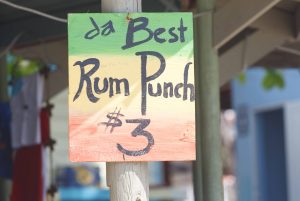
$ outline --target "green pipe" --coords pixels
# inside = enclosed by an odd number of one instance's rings
[[[201,155],[201,161],[197,161],[197,165],[199,168],[197,169],[198,175],[202,174],[202,181],[203,201],[223,201],[222,169],[221,143],[220,138],[220,104],[219,81],[219,73],[218,58],[216,50],[213,47],[213,12],[215,5],[215,0],[197,0],[197,8],[199,13],[206,13],[197,19],[198,35],[197,44],[198,50],[198,55],[195,56],[199,58],[199,63],[196,67],[196,81],[199,88],[196,88],[199,97],[197,103],[198,105],[200,121],[198,120],[200,124],[200,129],[196,136],[198,145],[197,154],[199,160]]]
[[[194,20],[194,41],[195,63],[195,89],[197,93],[195,93],[196,98],[195,102],[196,120],[196,137],[196,161],[193,162],[193,174],[194,192],[195,200],[198,201],[203,201],[203,196],[202,169],[201,170],[202,162],[201,147],[200,126],[199,126],[201,122],[200,121],[200,96],[199,91],[200,91],[199,87],[200,87],[199,82],[200,78],[199,67],[199,58],[198,37],[199,33],[197,20],[198,19]]]

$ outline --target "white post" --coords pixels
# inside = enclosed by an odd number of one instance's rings
[[[148,171],[148,167],[146,162],[121,162],[119,163],[107,163],[107,183],[110,187],[110,191],[111,201],[149,201],[149,192]]]
[[[149,191],[148,170],[148,166],[146,162],[112,162],[107,164],[107,183],[110,188],[111,201],[149,201]],[[102,12],[141,12],[141,0],[102,0]]]
[[[133,12],[140,12],[142,11],[142,7],[141,0],[102,0],[101,3],[102,12],[118,12],[122,13]]]

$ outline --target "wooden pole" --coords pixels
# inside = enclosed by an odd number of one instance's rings
[[[149,201],[149,188],[148,171],[148,167],[146,162],[126,162],[114,163],[110,162],[112,163],[107,163],[107,183],[110,187],[110,191],[111,201]]]
[[[203,201],[223,201],[222,170],[221,146],[220,137],[220,124],[219,120],[220,114],[219,76],[219,70],[217,53],[213,46],[213,11],[215,7],[215,0],[197,0],[197,4],[198,12],[203,13],[208,13],[198,18],[197,24],[198,22],[198,41],[199,55],[195,55],[199,57],[199,63],[198,70],[195,71],[199,74],[195,77],[199,77],[198,83],[200,95],[199,99],[200,105],[200,132],[197,133],[197,137],[201,142],[201,150],[197,148],[197,154],[199,157],[202,153],[202,170],[199,167],[199,175],[201,175],[200,171],[202,171],[203,196]],[[196,164],[200,167],[200,161]]]
[[[112,163],[107,163],[107,183],[110,187],[110,191],[111,201],[149,201],[149,189],[148,168],[148,164],[145,162],[120,162],[116,163],[110,162]],[[102,0],[102,12],[141,12],[141,0]]]

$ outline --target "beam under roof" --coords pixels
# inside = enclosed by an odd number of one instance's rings
[[[220,48],[223,45],[261,16],[268,11],[274,6],[282,0],[232,0],[215,12],[214,17],[214,45],[216,49]]]
[[[257,31],[251,35],[245,38],[221,55],[219,59],[220,65],[220,84],[221,86],[236,76],[243,71],[245,67],[249,67],[272,51],[276,48],[284,44],[285,42],[294,40],[293,27],[293,16],[285,12],[279,10],[273,9],[250,26],[258,29]]]

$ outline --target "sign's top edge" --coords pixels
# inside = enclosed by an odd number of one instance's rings
[[[150,14],[161,14],[159,15],[164,14],[164,15],[179,14],[194,14],[191,12],[118,12],[110,13],[104,12],[106,13],[97,12],[99,13],[68,13],[68,16],[73,15],[97,15],[95,14],[104,15],[120,15],[129,14],[127,13],[132,14],[140,14],[138,15],[147,14],[145,15]]]

